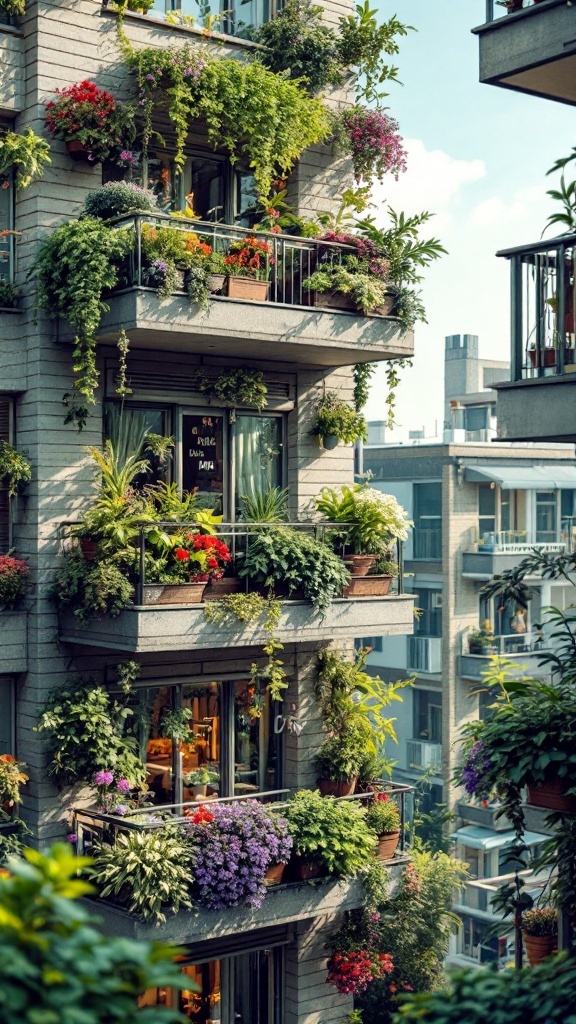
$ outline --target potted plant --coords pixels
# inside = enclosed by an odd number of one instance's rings
[[[400,833],[400,815],[396,802],[385,793],[376,793],[373,801],[367,809],[366,816],[367,825],[378,835],[377,851],[379,860],[389,860],[393,858],[399,841]]]
[[[190,794],[189,799],[194,800],[206,797],[208,785],[211,785],[218,781],[219,776],[217,771],[206,766],[202,766],[184,774],[183,779],[184,786],[188,789]]]
[[[556,348],[547,346],[540,350],[540,357],[541,361],[540,365],[546,368],[556,366],[557,358],[557,352]],[[528,349],[528,353],[532,367],[536,367],[538,364],[538,350],[535,346]]]
[[[55,91],[57,99],[49,101],[46,107],[46,126],[52,136],[65,142],[70,156],[75,160],[86,160],[92,162],[102,162],[126,146],[135,137],[134,112],[130,104],[119,104],[110,92],[100,88],[88,80]]]
[[[553,907],[536,907],[526,911],[522,915],[521,926],[524,943],[530,965],[533,967],[543,962],[557,950],[558,930],[558,913]]]
[[[365,443],[367,439],[367,424],[364,416],[353,409],[335,392],[327,392],[316,403],[314,420],[311,431],[312,435],[316,437],[319,447],[329,450],[333,449],[340,443],[353,443],[360,437]]]
[[[155,287],[160,298],[165,298],[177,291],[187,291],[191,301],[203,308],[206,304],[210,294],[210,263],[213,253],[210,245],[200,239],[196,233],[182,228],[155,226],[143,224],[141,233],[142,243],[142,252],[145,263],[143,278],[147,284]]]
[[[9,281],[3,278],[0,278],[0,309],[13,309],[17,306],[20,293],[20,289],[15,285]]]
[[[344,596],[349,597],[378,596],[386,596],[389,592],[393,579],[399,575],[399,566],[392,556],[390,550],[385,550],[380,555],[376,555],[376,559],[365,576],[353,575],[348,586],[344,590]]]
[[[268,296],[268,281],[269,271],[272,260],[272,248],[266,241],[255,236],[247,236],[231,243],[224,261],[227,270],[226,293],[230,298],[246,299],[250,301],[265,301]]]
[[[212,252],[207,261],[207,267],[209,274],[209,288],[211,294],[223,294],[225,288],[227,276],[227,268],[224,254],[217,252]]]
[[[28,591],[30,586],[28,578],[29,574],[29,567],[24,561],[8,555],[0,554],[0,611],[16,609],[23,599]]]
[[[508,13],[510,14],[523,9],[523,4],[524,0],[496,0],[497,4],[500,6],[506,7]]]
[[[342,523],[345,530],[332,532],[333,543],[345,551],[345,559],[353,576],[365,576],[385,549],[395,540],[406,541],[411,523],[405,511],[392,495],[388,495],[364,484],[356,484],[351,487],[345,485],[338,490],[325,488],[315,500],[316,509],[329,523]]]
[[[322,797],[318,791],[300,790],[288,804],[284,813],[294,842],[291,870],[295,878],[306,879],[328,874],[338,877],[355,875],[367,867],[372,859],[377,836],[367,825],[365,812],[355,801],[338,801],[331,797]]]
[[[98,188],[87,193],[84,204],[84,211],[87,216],[107,220],[111,218],[123,216],[141,212],[146,213],[160,212],[158,206],[157,197],[153,192],[131,181],[111,181]]]
[[[323,796],[346,796],[354,793],[358,777],[366,756],[364,745],[366,741],[366,730],[363,722],[352,721],[324,741],[313,761],[313,767],[318,773],[318,786]]]
[[[495,642],[495,638],[492,627],[488,619],[484,621],[478,630],[473,630],[468,633],[468,647],[470,655],[485,655],[494,651]]]
[[[198,604],[202,602],[206,588],[212,576],[220,578],[223,574],[225,566],[231,562],[231,554],[227,545],[215,536],[199,533],[186,532],[172,537],[167,548],[165,536],[161,536],[161,546],[157,552],[148,552],[146,578],[149,582],[144,587],[144,604]]]
[[[16,448],[4,440],[0,440],[0,481],[7,483],[9,496],[13,497],[30,482],[32,476],[30,463],[26,456]]]
[[[2,754],[0,758],[0,807],[5,814],[12,816],[16,805],[21,802],[20,787],[28,781],[28,777],[23,771],[26,767],[26,763],[16,760],[11,754]],[[8,830],[8,826],[3,830]]]

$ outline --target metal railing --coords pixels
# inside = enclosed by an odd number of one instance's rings
[[[516,633],[505,635],[497,635],[480,643],[470,639],[466,631],[462,636],[462,654],[466,656],[483,658],[498,656],[507,658],[542,653],[547,649],[546,641],[542,633],[536,632]],[[469,649],[471,644],[474,649]]]
[[[482,538],[477,541],[477,552],[482,553],[516,553],[525,555],[535,549],[555,553],[560,553],[573,548],[574,524],[573,516],[562,521],[560,531],[500,531],[484,533]]]
[[[119,229],[131,229],[134,233],[134,245],[120,273],[116,292],[135,287],[156,289],[146,265],[142,243],[142,229],[144,225],[157,228],[169,228],[196,235],[200,241],[209,244],[215,253],[226,254],[231,242],[250,236],[255,236],[269,245],[270,249],[267,278],[269,282],[267,301],[288,305],[311,307],[316,305],[315,294],[302,286],[304,282],[320,264],[340,263],[344,255],[357,253],[353,247],[331,242],[260,231],[237,226],[192,220],[185,221],[165,214],[150,214],[146,213],[117,218],[109,222]]]
[[[425,740],[407,739],[406,746],[407,763],[409,767],[419,769],[424,771],[431,769],[437,771],[441,771],[443,766],[442,757],[442,748],[441,744]]]
[[[408,668],[413,671],[427,673],[440,673],[442,670],[442,641],[441,637],[423,637],[415,635],[408,638]]]
[[[442,532],[441,523],[437,529],[423,528],[415,526],[413,533],[413,543],[414,559],[431,560],[441,560],[442,556]]]
[[[509,260],[511,265],[511,380],[531,379],[576,372],[575,300],[576,296],[575,260],[576,234],[567,234],[562,237],[500,251],[496,254]]]
[[[509,12],[504,4],[500,4],[495,0],[486,0],[486,15],[485,20],[487,24],[493,21],[498,20],[511,14],[532,9],[541,3],[543,0],[519,0],[518,6],[516,10]]]

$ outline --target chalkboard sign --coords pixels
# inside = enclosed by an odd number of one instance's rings
[[[182,422],[183,491],[190,491],[197,489],[199,493],[206,492],[215,497],[223,495],[223,417],[218,415],[184,415]]]

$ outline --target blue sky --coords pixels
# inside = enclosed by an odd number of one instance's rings
[[[398,119],[409,153],[409,171],[396,183],[391,179],[375,186],[374,198],[381,210],[388,204],[408,212],[434,211],[430,232],[438,235],[450,252],[427,273],[421,293],[428,311],[429,325],[417,325],[415,366],[405,370],[397,401],[398,428],[387,436],[390,441],[406,440],[407,430],[425,425],[429,433],[442,415],[442,396],[444,335],[455,333],[474,333],[480,335],[480,354],[488,358],[508,358],[508,264],[494,257],[495,250],[538,239],[552,206],[545,193],[555,179],[545,177],[552,162],[576,145],[576,117],[573,108],[478,83],[478,40],[469,30],[484,21],[485,0],[376,0],[375,5],[385,18],[393,14],[418,29],[403,40],[397,61],[403,86],[390,85],[389,112]],[[384,417],[382,373],[378,373],[366,411],[370,420]]]

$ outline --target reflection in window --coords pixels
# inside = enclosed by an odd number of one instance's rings
[[[192,204],[195,214],[203,221],[216,222],[225,220],[224,174],[226,164],[221,160],[193,157],[191,179]]]
[[[277,745],[278,739],[271,729],[272,719],[268,694],[258,695],[252,684],[240,681],[234,684],[234,747],[234,795],[245,795],[249,793],[269,791],[276,788],[278,757]]]
[[[236,423],[235,444],[236,488],[236,499],[245,494],[251,495],[271,487],[280,486],[282,481],[282,447],[281,434],[282,420],[277,417],[239,416]]]
[[[226,795],[221,791],[226,788],[221,785],[222,702],[222,686],[216,682],[187,684],[183,688],[183,707],[190,709],[192,713],[189,723],[194,735],[194,741],[181,745],[181,760],[184,783],[183,790],[183,798],[185,802],[209,795]],[[206,769],[210,778],[210,783],[196,783],[187,780],[188,774],[199,769]]]

